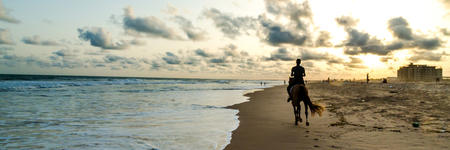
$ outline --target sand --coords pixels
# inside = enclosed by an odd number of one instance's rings
[[[326,106],[326,111],[322,117],[317,116],[309,117],[310,126],[306,126],[304,122],[295,127],[294,122],[294,117],[292,105],[286,102],[287,95],[285,90],[286,86],[278,86],[247,94],[250,101],[232,106],[228,108],[239,110],[240,125],[232,134],[231,142],[225,149],[241,150],[256,149],[280,149],[284,150],[293,149],[423,149],[450,149],[450,135],[448,125],[450,118],[450,84],[422,83],[391,83],[387,84],[375,83],[370,84],[335,82],[330,84],[326,83],[312,83],[307,85],[312,101]],[[412,122],[417,122],[421,125],[417,128],[412,126]],[[302,105],[302,117],[305,121],[303,103]]]

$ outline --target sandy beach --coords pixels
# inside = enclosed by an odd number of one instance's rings
[[[326,83],[312,83],[307,85],[312,101],[326,106],[326,111],[322,117],[316,116],[309,118],[310,126],[306,126],[304,121],[298,126],[294,126],[294,117],[292,105],[286,102],[287,95],[285,90],[286,86],[278,86],[247,94],[250,101],[228,107],[239,110],[240,125],[232,134],[231,143],[224,149],[337,149],[450,149],[450,135],[448,125],[450,118],[450,83],[391,83],[387,84],[375,83],[370,84],[335,82],[330,84]],[[411,125],[416,121],[420,126],[416,128]],[[302,117],[305,121],[303,103],[302,105]]]

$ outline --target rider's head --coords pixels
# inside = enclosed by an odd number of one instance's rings
[[[298,65],[301,63],[301,59],[297,59],[296,62],[297,66]]]

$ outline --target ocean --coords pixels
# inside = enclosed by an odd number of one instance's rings
[[[170,150],[174,149],[211,150],[222,149],[231,141],[231,132],[239,126],[238,110],[228,109],[224,107],[248,101],[243,95],[247,92],[267,87],[283,84],[284,81],[196,79],[144,78],[114,77],[55,76],[36,75],[0,75],[0,149],[153,149]],[[259,84],[265,81],[265,85]]]

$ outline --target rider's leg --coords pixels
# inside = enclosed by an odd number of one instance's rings
[[[288,101],[292,100],[291,93],[290,88],[291,90],[292,85],[288,85],[287,89],[288,95],[289,97],[287,101],[290,102]]]

